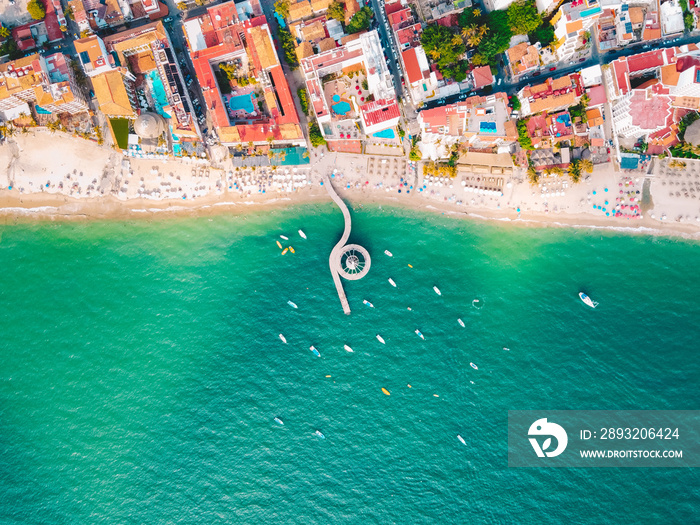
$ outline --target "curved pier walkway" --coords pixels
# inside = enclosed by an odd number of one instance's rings
[[[329,259],[329,265],[330,269],[344,313],[349,316],[351,310],[340,279],[340,265],[342,250],[346,243],[349,237],[351,229],[351,219],[349,211],[346,205],[337,194],[334,189],[327,174],[324,177],[324,184],[330,196],[335,203],[342,211],[345,225],[343,234],[332,250]]]

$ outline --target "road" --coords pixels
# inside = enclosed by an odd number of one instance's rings
[[[556,72],[550,72],[546,69],[536,76],[528,75],[514,83],[506,82],[494,86],[493,92],[505,92],[510,95],[516,94],[525,86],[542,82],[549,77],[560,77],[597,64],[603,65],[623,56],[627,56],[637,54],[655,49],[678,46],[697,42],[697,36],[688,35],[674,38],[676,39],[663,40],[654,44],[639,44],[620,50],[611,51],[604,53],[593,52],[591,57],[583,62],[576,62],[572,64],[568,64],[564,67],[557,67]],[[460,99],[461,94],[426,103],[421,109],[428,109],[456,102]]]
[[[399,58],[398,54],[394,52],[394,48],[398,50],[393,39],[393,35],[388,22],[384,8],[384,0],[371,0],[372,8],[374,12],[376,24],[372,22],[378,32],[384,48],[389,69],[394,79],[394,83],[397,99],[402,98],[402,77],[400,69],[397,65]]]

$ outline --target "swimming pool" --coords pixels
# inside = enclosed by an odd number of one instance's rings
[[[253,113],[255,109],[254,103],[253,101],[254,95],[251,93],[246,95],[232,96],[229,100],[229,108],[233,111],[237,111],[242,110],[249,114]]]
[[[171,116],[165,112],[163,108],[169,104],[165,90],[161,79],[156,70],[153,70],[146,74],[147,81],[156,106],[157,113],[166,118],[171,118]]]
[[[497,126],[495,122],[486,122],[482,121],[481,123],[480,121],[480,132],[483,133],[496,133],[497,131]]]
[[[338,95],[333,95],[332,99],[334,103],[335,101],[336,103],[340,101],[340,96]]]
[[[395,134],[393,129],[389,128],[373,134],[374,137],[381,138],[390,139],[394,139],[396,135]]]
[[[333,110],[336,114],[343,115],[347,114],[351,109],[351,107],[349,103],[345,101],[342,101],[335,104],[332,106]]]

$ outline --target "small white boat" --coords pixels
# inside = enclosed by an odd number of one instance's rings
[[[470,362],[470,365],[473,369],[478,370],[477,364],[476,366],[473,362]]]
[[[377,333],[376,337],[379,342],[383,344],[385,344],[385,340],[379,335]]]
[[[596,308],[598,305],[598,303],[593,301],[589,296],[582,292],[580,292],[579,295],[580,299],[587,305],[592,308]]]
[[[298,307],[294,302],[290,301],[289,301],[286,303],[295,309],[299,308]]]
[[[344,344],[344,349],[348,352],[352,353],[354,352],[350,346],[346,344],[345,346]]]
[[[503,347],[504,352],[505,351],[509,351],[510,349],[507,347]]]
[[[425,340],[425,338],[421,332],[417,329],[416,328],[415,332],[421,339]]]
[[[317,357],[321,357],[321,356],[318,350],[312,345],[311,347],[310,345],[310,349]]]
[[[388,281],[393,287],[397,287],[397,286],[393,279],[391,278],[389,278]]]
[[[465,441],[461,436],[462,435],[457,435],[458,440],[464,445],[466,446],[466,442]]]
[[[287,342],[287,341],[284,335],[280,333],[279,336],[279,337],[282,341],[282,342],[286,344]]]
[[[458,320],[457,320],[461,327],[465,327],[465,323],[460,319],[462,318],[458,318]]]
[[[274,420],[278,424],[283,426],[284,424],[284,423],[279,417],[275,417]]]
[[[437,286],[434,286],[433,289],[437,295],[441,296],[441,292]]]
[[[299,235],[304,239],[307,239],[307,237],[305,233],[300,229],[301,230],[298,230]]]
[[[280,235],[280,238],[284,240],[288,240],[288,237],[284,236],[285,235]]]
[[[371,308],[374,308],[373,304],[370,302],[366,300],[363,300],[363,303]]]
[[[325,439],[325,435],[319,430],[316,430],[315,433],[319,438],[324,439]]]
[[[387,256],[392,257],[393,257],[393,255],[390,251],[386,250],[384,252]]]

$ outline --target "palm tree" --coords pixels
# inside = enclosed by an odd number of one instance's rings
[[[441,51],[437,48],[430,51],[429,52],[430,55],[432,59],[436,61],[439,60],[439,59],[441,55]]]
[[[580,168],[582,172],[592,173],[594,166],[591,160],[585,159],[584,159],[580,161]]]
[[[476,8],[472,10],[472,13],[474,18],[478,18],[481,16],[482,12],[479,8]]]
[[[452,38],[452,39],[451,43],[453,47],[456,47],[462,44],[463,43],[462,40],[459,35],[454,35]]]

